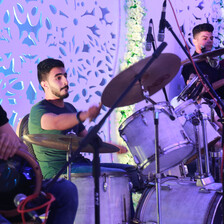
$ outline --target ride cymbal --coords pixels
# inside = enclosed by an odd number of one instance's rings
[[[135,83],[131,90],[128,93],[125,98],[121,101],[117,107],[126,106],[142,101],[144,98],[142,90],[142,85],[144,88],[144,90],[148,91],[150,96],[154,94],[158,91],[164,87],[174,78],[178,71],[180,67],[181,63],[180,58],[176,55],[169,53],[164,53],[159,56],[149,67],[142,76],[141,85],[139,81]],[[152,57],[148,57],[141,60],[120,73],[115,77],[111,80],[104,90],[102,96],[102,102],[105,106],[110,107],[112,106],[124,91],[134,79],[136,75],[140,72],[151,58]]]
[[[24,140],[30,143],[49,148],[51,148],[68,151],[69,144],[71,144],[71,147],[72,151],[76,151],[78,149],[79,145],[80,142],[83,138],[75,136],[76,135],[65,135],[47,134],[30,134],[22,136],[23,140]],[[120,149],[113,145],[108,143],[102,142],[99,151],[99,153],[109,153],[118,152],[119,150]],[[81,152],[95,153],[94,152],[94,148],[90,145],[88,145],[82,149]]]

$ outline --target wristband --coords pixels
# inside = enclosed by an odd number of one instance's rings
[[[79,111],[76,115],[76,117],[80,124],[81,122],[82,124],[81,118],[80,120],[80,115],[82,112],[83,111]]]

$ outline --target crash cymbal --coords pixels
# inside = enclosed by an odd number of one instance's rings
[[[191,58],[196,62],[199,62],[205,60],[206,60],[207,57],[213,58],[214,57],[220,56],[224,54],[224,48],[219,48],[221,49],[218,49],[211,51],[196,55]],[[189,59],[187,59],[183,61],[182,60],[181,65],[185,65],[186,64],[191,63]]]
[[[150,96],[152,95],[164,87],[174,78],[178,71],[180,67],[181,63],[180,58],[176,55],[169,53],[164,53],[159,56],[150,66],[143,75],[141,82],[144,87],[144,89],[148,91]],[[140,72],[151,58],[152,57],[148,57],[141,60],[120,73],[115,77],[111,80],[104,90],[102,96],[102,102],[106,107],[111,107],[128,86],[134,79],[136,75]],[[126,96],[121,102],[118,107],[130,105],[144,100],[140,83],[136,82],[132,88]]]
[[[24,140],[30,143],[49,148],[51,148],[68,151],[67,150],[70,142],[72,145],[72,151],[76,151],[79,147],[79,143],[83,138],[75,136],[76,135],[63,135],[45,134],[30,134],[22,136],[23,140]],[[119,148],[111,144],[106,143],[102,142],[102,144],[99,150],[100,153],[109,153],[118,152]],[[94,153],[94,149],[91,145],[87,145],[86,147],[81,150],[81,152],[83,152]]]

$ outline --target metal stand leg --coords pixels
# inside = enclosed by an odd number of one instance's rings
[[[155,176],[156,186],[156,193],[157,211],[157,222],[158,224],[162,223],[161,210],[161,202],[160,204],[161,198],[161,176],[160,171],[159,150],[159,134],[158,130],[159,120],[159,112],[156,110],[154,110],[154,116],[155,134],[155,158],[156,172]]]
[[[196,151],[198,155],[197,160],[197,171],[196,178],[199,179],[200,179],[204,177],[203,172],[202,162],[201,151],[200,139],[199,130],[199,126],[197,125],[194,126],[195,138],[195,143],[196,141],[195,145]]]
[[[207,133],[206,129],[207,131],[206,124],[207,120],[207,116],[206,116],[202,114],[201,117],[202,130],[203,136],[203,142],[205,154],[205,164],[206,176],[211,176],[210,168],[209,163],[209,159],[208,146],[207,142],[208,144],[207,137]]]
[[[95,224],[100,224],[100,194],[99,179],[101,174],[100,167],[99,149],[101,144],[101,139],[97,136],[89,143],[93,146],[94,150],[93,168],[94,186],[94,193],[95,211]]]
[[[210,171],[209,160],[208,148],[207,139],[207,134],[206,123],[207,119],[206,115],[204,115],[199,111],[198,110],[201,125],[202,129],[203,145],[205,153],[205,175],[204,172],[201,176],[199,172],[199,176],[197,180],[197,186],[204,186],[209,184],[214,183],[214,180],[212,176]],[[201,150],[199,150],[198,157],[198,158],[200,161],[200,167],[202,168]],[[203,170],[202,171],[203,173]]]
[[[71,159],[72,145],[72,139],[71,137],[68,147],[68,151],[66,155],[66,161],[69,161],[70,157]],[[71,162],[67,167],[67,180],[71,181]]]

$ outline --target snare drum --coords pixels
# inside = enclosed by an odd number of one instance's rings
[[[162,223],[167,224],[221,224],[223,215],[222,200],[222,194],[218,193],[214,190],[207,190],[200,187],[196,186],[195,182],[186,179],[182,180],[174,178],[162,178],[160,203],[161,207],[161,217]],[[135,216],[135,223],[157,223],[156,190],[154,186],[153,188],[149,188],[144,191],[140,200],[138,204]],[[222,188],[221,184],[217,184],[217,188]]]
[[[101,172],[101,175],[99,179],[100,193],[100,222],[107,224],[115,224],[130,223],[130,190],[129,179],[125,171],[118,169],[113,169],[114,171]],[[78,209],[76,214],[75,223],[80,224],[95,224],[95,217],[94,194],[94,179],[91,173],[71,173],[71,181],[77,186],[78,192],[79,202]]]
[[[147,175],[150,172],[155,172],[155,136],[154,117],[153,106],[148,106],[138,111],[131,116],[119,127],[119,131],[121,136],[127,144],[132,154],[136,164],[139,166],[142,171],[143,175]],[[160,170],[163,171],[172,167],[178,164],[192,152],[193,146],[186,134],[178,119],[172,120],[170,118],[163,110],[167,111],[173,115],[174,114],[171,107],[169,106],[167,102],[162,102],[156,105],[160,109],[159,118],[159,139],[160,161]]]

